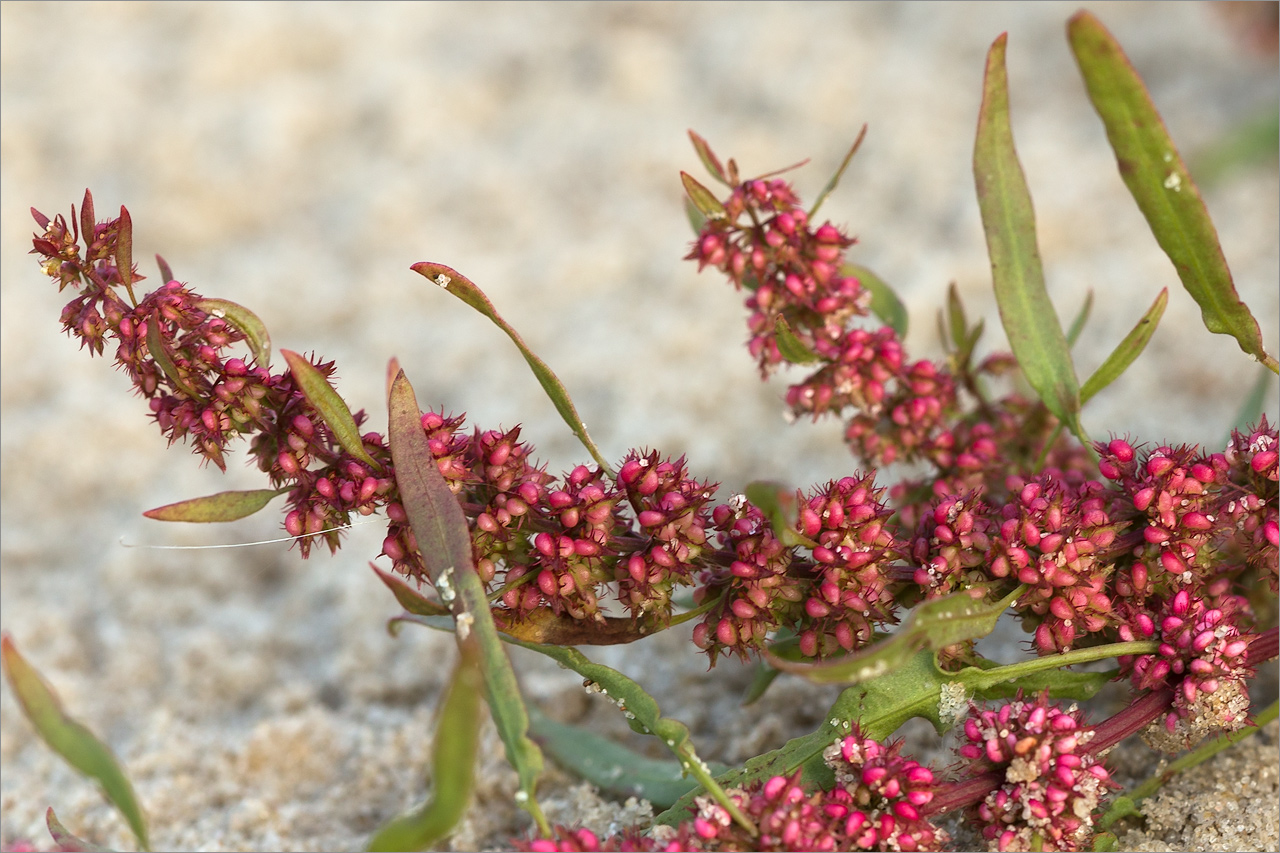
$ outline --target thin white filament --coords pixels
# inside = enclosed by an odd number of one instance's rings
[[[155,550],[206,550],[240,548],[294,541],[314,536],[319,536],[331,532],[339,531],[374,522],[381,519],[369,519],[311,533],[306,533],[294,536],[250,542],[215,545],[170,545],[136,544],[128,543],[121,536],[120,545],[127,548],[141,548]]]

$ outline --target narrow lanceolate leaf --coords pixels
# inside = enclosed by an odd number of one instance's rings
[[[705,139],[691,129],[688,133],[697,154],[703,165],[715,179],[727,185],[730,183],[726,174],[725,170]]]
[[[507,334],[520,351],[559,414],[600,467],[612,477],[614,473],[588,435],[585,424],[581,420],[566,389],[549,366],[528,348],[519,334],[501,317],[485,294],[470,280],[455,270],[445,265],[421,261],[410,268],[455,296],[489,319]]]
[[[1168,295],[1168,288],[1163,288],[1153,303],[1134,327],[1081,387],[1080,396],[1082,405],[1118,378],[1141,353],[1145,348],[1156,329],[1166,307]]]
[[[811,364],[823,360],[795,335],[785,317],[779,315],[774,328],[779,352],[785,360],[793,364]]]
[[[1247,431],[1253,426],[1258,423],[1265,407],[1267,392],[1276,386],[1274,379],[1266,370],[1259,370],[1259,374],[1249,392],[1242,402],[1233,422],[1233,428],[1242,431]],[[1221,443],[1224,447],[1231,439],[1231,432],[1229,429]]]
[[[899,338],[905,338],[908,330],[908,316],[905,306],[890,286],[871,270],[861,265],[846,263],[841,268],[841,275],[855,277],[871,295],[870,308],[873,314],[896,332]]]
[[[221,492],[215,494],[181,501],[146,511],[142,515],[155,520],[177,522],[211,523],[233,521],[250,516],[263,508],[273,499],[289,490],[289,488]]]
[[[816,683],[864,683],[896,670],[923,650],[937,650],[946,646],[985,636],[993,630],[999,615],[1024,591],[1021,587],[999,601],[991,603],[975,600],[965,591],[918,605],[899,629],[890,637],[845,657],[820,663],[806,663],[787,660],[768,651],[764,653],[765,659],[777,669],[801,675]]]
[[[281,350],[295,380],[308,401],[321,417],[339,444],[346,452],[377,469],[382,467],[365,451],[359,430],[347,404],[318,369],[308,359],[291,350]]]
[[[463,651],[439,714],[433,744],[432,799],[423,806],[384,825],[374,835],[366,848],[371,851],[414,851],[428,849],[447,837],[465,813],[474,787],[474,773],[481,720],[481,681],[480,668],[475,655]]]
[[[700,213],[709,219],[723,219],[727,216],[725,208],[712,192],[687,173],[681,171],[681,178],[689,198]]]
[[[62,853],[112,853],[111,849],[94,844],[78,837],[71,833],[58,819],[52,807],[49,807],[46,812],[46,825],[51,836]]]
[[[270,365],[271,347],[270,337],[264,323],[252,311],[232,301],[214,298],[205,298],[196,302],[196,307],[224,320],[246,336],[247,342],[258,366],[266,368]]]
[[[382,581],[391,591],[399,603],[408,612],[415,615],[432,617],[439,616],[448,616],[451,612],[448,608],[424,596],[418,591],[413,588],[399,576],[386,572],[371,564],[373,570]]]
[[[24,714],[44,741],[77,771],[96,780],[109,800],[127,821],[143,851],[149,849],[148,833],[145,818],[135,796],[132,786],[109,749],[83,725],[66,714],[54,692],[33,666],[24,659],[8,634],[0,637],[0,659],[6,676]]]
[[[1068,346],[1074,346],[1085,326],[1090,316],[1094,300],[1093,290],[1089,289],[1080,310],[1072,322],[1066,335]]]
[[[132,287],[133,280],[132,241],[132,227],[131,218],[126,208],[121,205],[118,223],[118,235],[116,243],[116,258],[117,272],[129,295],[131,302],[136,303]],[[86,241],[92,241],[92,231]]]
[[[171,267],[163,257],[158,254],[155,257],[160,271],[161,277],[164,283],[175,280]]]
[[[536,785],[544,767],[541,752],[528,736],[528,717],[510,661],[497,632],[483,585],[473,563],[470,535],[465,515],[444,479],[431,452],[414,392],[402,371],[392,383],[389,399],[389,437],[397,487],[427,571],[441,598],[453,613],[458,643],[466,655],[473,646],[480,662],[492,719],[505,745],[508,761],[516,771],[521,790],[516,795],[517,802],[532,815],[544,837],[551,830],[535,799]]]
[[[614,669],[591,661],[575,649],[561,646],[543,645],[514,641],[519,645],[544,654],[588,680],[590,690],[600,693],[617,705],[634,731],[655,736],[662,740],[680,763],[682,770],[690,775],[722,805],[740,825],[754,833],[754,825],[728,797],[713,777],[709,767],[696,755],[687,726],[681,722],[661,716],[657,703],[638,683]]]
[[[181,376],[166,346],[159,329],[160,319],[154,314],[146,319],[148,352],[161,370],[177,389],[191,399],[198,399],[199,395]]]
[[[837,170],[820,193],[809,212],[808,217],[813,218],[825,200],[836,188],[845,171],[865,138],[868,126],[864,124],[854,142]]]
[[[1092,14],[1083,11],[1070,18],[1067,34],[1090,98],[1105,127],[1121,176],[1152,230],[1157,241],[1173,263],[1184,286],[1200,306],[1205,326],[1212,332],[1234,336],[1242,350],[1268,366],[1274,372],[1280,372],[1275,357],[1265,352],[1258,322],[1238,296],[1214,226],[1203,201],[1143,83],[1116,40]]]
[[[605,792],[621,797],[634,796],[649,800],[656,808],[665,809],[685,794],[701,787],[695,779],[685,774],[679,761],[653,759],[635,752],[603,736],[577,726],[560,723],[541,713],[536,706],[530,705],[531,731],[546,753],[562,767]],[[728,767],[710,762],[709,767],[712,774],[725,773]]]
[[[1013,352],[1026,379],[1052,414],[1083,439],[1078,421],[1079,389],[1069,349],[1055,310],[1047,294],[1037,243],[1032,202],[1014,146],[1010,120],[1005,54],[1007,34],[1002,34],[993,44],[988,54],[974,156],[974,169],[979,205],[989,252],[995,292],[1002,322]]]

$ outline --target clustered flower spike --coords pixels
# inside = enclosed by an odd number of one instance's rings
[[[966,741],[958,751],[975,774],[996,773],[1001,783],[969,812],[993,851],[1074,851],[1086,848],[1093,836],[1093,818],[1108,788],[1116,787],[1103,763],[1082,749],[1093,737],[1093,730],[1083,724],[1081,712],[1050,706],[1047,690],[1031,701],[1020,697],[996,710],[984,710],[974,705],[962,728]]]
[[[1184,588],[1149,612],[1130,605],[1127,622],[1118,629],[1123,641],[1158,639],[1160,645],[1158,654],[1120,657],[1121,669],[1138,689],[1174,688],[1174,701],[1162,724],[1164,731],[1152,731],[1148,740],[1171,753],[1193,745],[1212,732],[1238,730],[1248,723],[1249,700],[1246,681],[1255,673],[1247,661],[1249,640],[1241,634],[1232,617],[1240,604],[1236,597],[1227,596],[1219,607],[1213,607]]]

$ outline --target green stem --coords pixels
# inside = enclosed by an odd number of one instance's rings
[[[1152,641],[1135,641],[1110,644],[1051,655],[985,670],[961,673],[961,681],[977,690],[984,690],[1006,681],[1046,670],[1059,669],[1065,666],[1130,655],[1158,653],[1159,643]]]

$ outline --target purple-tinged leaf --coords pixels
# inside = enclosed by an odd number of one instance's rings
[[[725,170],[705,139],[691,129],[688,134],[698,156],[704,166],[715,179],[727,185],[731,185]]]
[[[779,315],[776,320],[774,329],[779,352],[783,359],[793,364],[812,364],[822,360],[820,356],[814,352],[799,338],[795,335],[785,317]]]
[[[1232,277],[1205,204],[1142,81],[1117,42],[1096,17],[1082,10],[1068,22],[1068,38],[1091,100],[1104,125],[1122,177],[1151,228],[1158,243],[1171,260],[1182,283],[1201,308],[1203,322],[1210,332],[1234,336],[1242,350],[1266,365],[1274,373],[1280,371],[1276,358],[1265,351],[1259,324],[1235,291]]]
[[[366,451],[358,428],[346,403],[330,384],[325,376],[308,360],[298,353],[288,350],[281,351],[295,380],[308,401],[321,417],[342,448],[350,454],[376,469],[381,467]]]
[[[204,298],[194,304],[197,308],[224,320],[245,335],[252,354],[258,366],[265,368],[269,367],[271,355],[271,341],[264,323],[250,310],[232,301],[215,298]]]
[[[711,191],[687,173],[681,171],[681,178],[689,199],[700,213],[709,219],[716,220],[726,218],[726,210],[722,204]]]
[[[67,714],[52,689],[33,666],[25,660],[9,636],[0,634],[0,663],[23,712],[42,739],[77,771],[97,781],[108,799],[127,821],[140,847],[144,850],[149,849],[148,833],[145,819],[130,783],[110,750],[87,728]]]
[[[233,521],[247,517],[261,510],[274,498],[287,492],[289,488],[237,491],[227,491],[177,502],[145,511],[143,515],[151,519],[169,522],[212,523]]]
[[[865,138],[868,126],[864,124],[854,142],[838,168],[816,199],[808,214],[809,218],[812,219],[826,199],[836,188],[845,171]]]
[[[540,749],[528,738],[528,717],[509,658],[498,635],[485,590],[473,563],[470,534],[464,512],[441,474],[421,424],[421,413],[413,390],[402,370],[392,382],[389,397],[389,438],[397,487],[430,579],[453,614],[458,643],[466,655],[473,646],[480,662],[492,717],[520,783],[520,805],[532,815],[543,835],[551,833],[535,797],[537,782],[544,768]]]
[[[158,265],[163,283],[175,280],[172,270],[170,266],[163,257],[158,254],[155,257]]]
[[[1007,34],[999,36],[988,52],[974,156],[974,170],[980,211],[989,252],[994,287],[1001,319],[1013,352],[1026,379],[1049,410],[1079,438],[1085,439],[1079,423],[1079,388],[1069,349],[1056,312],[1047,294],[1036,238],[1034,211],[1024,174],[1015,151],[1009,115],[1009,99],[1005,61]]]
[[[1149,308],[1139,320],[1136,325],[1081,387],[1080,398],[1082,405],[1120,376],[1145,348],[1156,329],[1166,307],[1169,289],[1163,288]]]
[[[373,570],[382,581],[391,591],[401,606],[410,613],[422,616],[445,616],[451,613],[449,608],[424,596],[417,590],[412,587],[402,578],[394,574],[383,571],[376,566],[371,564]]]
[[[858,278],[861,286],[871,294],[870,308],[873,314],[895,331],[900,339],[905,339],[908,328],[908,316],[905,306],[887,283],[871,270],[861,265],[847,263],[841,266],[841,275]]]
[[[66,829],[64,825],[59,821],[52,807],[48,807],[46,811],[46,825],[51,836],[61,853],[113,853],[112,849],[97,845],[79,838]]]
[[[412,851],[429,849],[447,837],[464,815],[472,797],[480,727],[484,716],[480,713],[482,680],[478,658],[474,649],[464,647],[439,713],[434,737],[431,781],[433,798],[420,808],[392,820],[380,827],[370,840],[366,849],[372,851]]]
[[[137,301],[134,295],[132,284],[134,280],[132,254],[132,225],[130,215],[125,207],[121,205],[116,244],[116,254],[115,258],[118,276],[128,292],[131,303],[136,305]]]
[[[80,211],[80,227],[82,240],[87,247],[91,245],[95,237],[96,225],[95,209],[92,195],[90,191],[86,188]]]
[[[448,266],[429,262],[419,262],[410,268],[447,291],[490,320],[507,334],[520,351],[559,414],[604,472],[613,477],[613,471],[590,438],[566,389],[551,368],[526,345],[520,335],[498,313],[483,291],[466,277]]]
[[[170,354],[160,331],[161,319],[156,312],[146,319],[148,352],[161,370],[177,389],[192,400],[199,400],[199,393],[184,380]]]

